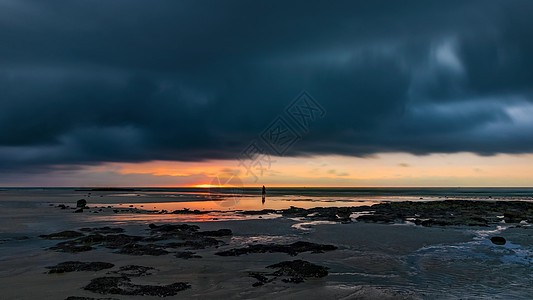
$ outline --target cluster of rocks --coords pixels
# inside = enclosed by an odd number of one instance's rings
[[[132,283],[130,277],[137,277],[151,275],[150,271],[155,269],[150,267],[131,265],[121,267],[118,271],[110,272],[107,274],[116,274],[119,276],[109,276],[94,278],[83,289],[102,294],[154,296],[163,297],[176,295],[180,291],[182,291],[191,287],[187,282],[177,282],[166,285],[144,285]],[[110,263],[100,262],[90,262],[68,261],[46,268],[50,269],[49,274],[56,273],[76,272],[85,271],[99,271],[111,268],[115,265]],[[77,299],[96,299],[92,298],[71,296],[66,299],[70,300]],[[102,299],[112,299],[110,298],[99,298]]]
[[[373,213],[359,216],[356,220],[360,221],[382,223],[404,222],[411,219],[415,224],[425,226],[431,226],[435,225],[442,226],[457,225],[480,226],[486,226],[499,223],[503,220],[507,223],[519,223],[523,220],[533,224],[533,203],[521,201],[482,201],[460,200],[447,200],[443,201],[417,202],[406,201],[404,202],[393,202],[376,204],[369,207],[360,208],[366,210],[373,211]]]
[[[277,210],[267,209],[256,211],[244,211],[240,212],[241,214],[250,215],[280,214],[285,217],[302,217],[307,218],[313,220],[323,220],[340,222],[344,223],[348,223],[352,221],[350,217],[352,213],[361,210],[357,207],[320,207],[308,209],[300,208],[292,206],[288,209]]]
[[[122,276],[133,277],[140,277],[145,276],[152,275],[152,271],[159,271],[153,267],[149,267],[137,265],[127,265],[119,268],[119,270],[117,271],[108,272],[108,274],[117,274]]]
[[[305,261],[301,260],[296,260],[292,261],[284,261],[273,265],[267,266],[267,268],[278,269],[273,272],[250,272],[249,276],[257,280],[253,285],[255,287],[260,286],[273,281],[281,277],[283,282],[292,283],[301,283],[310,278],[321,278],[328,275],[328,268]]]
[[[175,257],[183,259],[202,258],[193,251],[173,251],[173,249],[182,248],[189,250],[203,249],[207,247],[217,247],[225,242],[214,238],[232,236],[232,230],[224,229],[205,231],[200,231],[199,226],[183,224],[166,224],[162,225],[150,224],[146,236],[126,235],[123,228],[113,227],[82,228],[78,231],[69,230],[40,236],[41,238],[61,241],[50,249],[58,251],[75,253],[92,250],[95,246],[111,249],[116,253],[132,255],[162,255],[174,252]],[[105,276],[94,278],[83,289],[105,295],[141,295],[163,297],[175,295],[179,292],[191,288],[190,284],[186,282],[177,282],[165,285],[145,285],[132,282],[132,278],[152,275],[157,270],[151,267],[135,265],[122,266],[117,270],[108,271]],[[316,265],[306,261],[294,260],[267,266],[268,269],[277,269],[272,272],[253,272],[248,275],[258,280],[252,285],[257,286],[280,279],[284,282],[293,283],[299,283],[310,278],[320,278],[328,275],[328,268]],[[220,256],[237,256],[252,253],[284,253],[294,256],[304,252],[319,253],[335,250],[336,246],[319,244],[302,241],[289,244],[251,244],[241,248],[235,248],[215,253]],[[47,273],[52,274],[87,271],[96,272],[114,268],[113,264],[105,262],[66,261],[53,266],[46,267]],[[72,296],[66,299],[97,299]]]
[[[81,232],[75,231],[65,231],[39,236],[42,238],[53,240],[64,240],[49,249],[61,252],[78,253],[92,250],[97,246],[115,250],[115,253],[131,255],[149,255],[156,256],[168,254],[174,249],[179,248],[185,248],[188,250],[204,249],[208,247],[215,247],[225,243],[213,237],[223,237],[232,235],[232,231],[228,229],[222,229],[215,231],[200,231],[198,226],[184,224],[182,225],[161,225],[149,224],[150,232],[149,236],[136,236],[124,234],[123,228],[112,228],[108,227],[96,228],[81,228]],[[189,257],[185,254],[177,254],[181,258],[199,258],[193,254]],[[168,243],[159,243],[164,240]]]
[[[177,282],[166,285],[141,285],[132,283],[130,278],[125,276],[119,277],[100,277],[94,279],[83,289],[97,293],[104,294],[131,295],[150,296],[166,297],[175,295],[180,291],[186,290],[192,286],[185,282]]]
[[[60,204],[55,207],[65,210],[69,209],[76,213],[82,213],[85,211],[96,213],[104,212],[107,210],[111,211],[115,213],[154,213],[154,211],[144,210],[133,207],[133,205],[130,205],[130,208],[122,209],[117,208],[110,206],[103,206],[99,207],[97,206],[93,206],[89,207],[87,200],[83,199],[76,200],[76,206],[71,207],[70,205]],[[54,206],[54,204],[50,204],[50,206]]]
[[[67,261],[58,264],[54,266],[47,267],[49,274],[58,273],[78,272],[81,271],[98,271],[114,267],[114,264],[105,262],[89,262],[71,261]]]

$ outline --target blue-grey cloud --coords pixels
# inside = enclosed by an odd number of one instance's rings
[[[308,135],[293,147],[289,155],[336,154],[364,156],[380,152],[408,152],[417,154],[468,151],[486,155],[497,153],[529,153],[533,151],[533,139],[528,133],[533,127],[526,112],[532,112],[533,62],[533,22],[528,13],[533,7],[531,1],[334,1],[271,1],[267,2],[221,1],[68,1],[6,0],[0,3],[0,170],[36,172],[65,165],[78,166],[110,162],[162,160],[186,161],[233,158],[273,120],[302,89],[308,90],[327,111],[327,117],[312,124]]]

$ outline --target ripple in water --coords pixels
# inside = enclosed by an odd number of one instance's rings
[[[507,242],[504,246],[493,245],[488,237],[500,233],[506,229],[501,226],[493,230],[481,230],[474,232],[478,235],[473,241],[455,244],[424,247],[406,257],[406,262],[410,270],[410,281],[414,283],[414,288],[427,295],[437,298],[463,297],[467,294],[469,298],[514,299],[531,299],[533,289],[531,285],[533,272],[532,264],[533,260],[533,247],[517,245]]]

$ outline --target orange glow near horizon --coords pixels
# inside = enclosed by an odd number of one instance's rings
[[[203,188],[227,188],[236,187],[233,185],[223,185],[211,184],[207,184],[203,183],[205,184],[198,184],[190,186],[186,186],[188,187]]]
[[[83,180],[83,185],[106,186],[186,187],[208,188],[213,187],[233,187],[237,186],[254,187],[265,185],[272,187],[379,187],[463,186],[533,186],[533,154],[512,155],[502,154],[491,156],[479,156],[471,153],[435,154],[420,156],[403,153],[385,153],[363,158],[335,155],[303,157],[273,157],[274,161],[270,167],[263,170],[262,176],[258,176],[257,180],[234,160],[211,160],[198,162],[157,161],[138,163],[110,163],[85,169],[83,174],[90,174],[97,179],[91,181]],[[261,170],[254,170],[258,175]]]

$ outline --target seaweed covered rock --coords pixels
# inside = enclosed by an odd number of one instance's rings
[[[447,200],[443,201],[415,202],[408,201],[398,202],[381,203],[373,205],[368,209],[374,212],[371,214],[359,216],[356,220],[368,222],[390,223],[399,221],[403,222],[409,219],[413,219],[415,224],[425,226],[458,226],[462,225],[473,226],[488,226],[491,224],[496,224],[500,222],[499,216],[503,215],[506,223],[518,223],[524,220],[533,220],[533,203],[522,201],[482,201],[460,200]]]
[[[266,267],[272,269],[278,269],[272,273],[260,272],[250,272],[248,276],[258,280],[252,285],[255,287],[260,286],[282,277],[282,281],[288,283],[300,283],[310,278],[321,278],[328,275],[328,268],[305,261],[301,260],[296,260],[292,261],[285,261],[272,265]]]
[[[108,274],[118,274],[122,276],[131,277],[136,277],[147,276],[152,274],[151,271],[155,271],[158,270],[152,267],[149,267],[137,265],[127,265],[125,266],[120,267],[118,271],[108,272]]]
[[[292,261],[286,261],[272,265],[266,267],[269,268],[275,268],[279,269],[272,274],[279,276],[287,276],[299,278],[319,278],[324,277],[328,275],[328,268],[326,267],[316,265],[306,261],[300,260],[296,260]]]
[[[167,285],[155,286],[157,285],[145,285],[133,284],[129,278],[123,276],[119,277],[101,277],[93,279],[84,289],[97,293],[104,294],[130,295],[151,296],[166,297],[175,295],[179,292],[187,289],[191,287],[188,283],[182,282],[178,282]]]
[[[77,200],[76,205],[77,208],[85,208],[87,204],[87,201],[84,199],[79,199],[81,200]]]
[[[45,267],[49,269],[48,274],[57,273],[77,272],[82,271],[98,271],[114,267],[114,264],[105,262],[90,262],[70,261],[66,261],[53,266]]]

